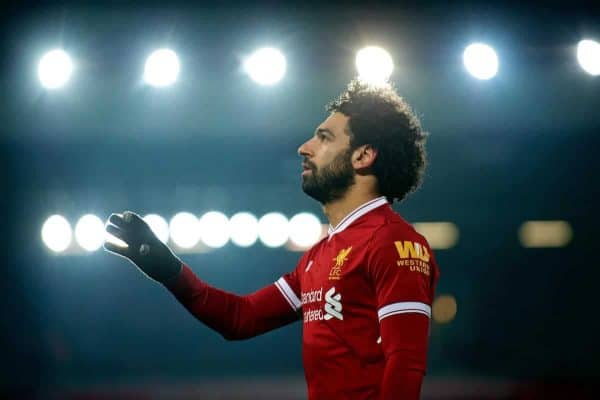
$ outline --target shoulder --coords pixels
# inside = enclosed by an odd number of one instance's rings
[[[367,259],[372,263],[376,264],[383,261],[386,263],[393,259],[412,258],[424,259],[429,260],[431,254],[431,250],[426,238],[415,230],[413,226],[399,216],[395,218],[389,218],[376,229],[371,236],[367,251]]]
[[[391,241],[404,240],[408,240],[417,241],[426,244],[427,242],[425,238],[414,229],[414,227],[399,216],[396,218],[388,218],[374,230],[371,240],[371,246]]]

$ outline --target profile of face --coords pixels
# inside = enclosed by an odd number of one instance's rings
[[[303,157],[302,188],[305,193],[321,203],[326,204],[342,198],[347,191],[355,182],[355,173],[352,161],[352,152],[350,148],[350,136],[345,132],[350,117],[336,111],[318,126],[313,136],[299,147],[298,154]]]

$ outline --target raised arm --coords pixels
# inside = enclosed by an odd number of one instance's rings
[[[219,333],[228,340],[239,340],[253,337],[288,324],[299,319],[298,314],[291,307],[274,284],[265,287],[251,294],[244,296],[239,296],[213,287],[200,280],[188,266],[184,264],[178,278],[165,286],[169,289],[184,307],[199,320]]]
[[[156,237],[147,224],[138,214],[127,211],[123,215],[111,214],[106,227],[107,232],[126,243],[128,247],[122,247],[108,241],[104,243],[104,248],[108,251],[123,257],[130,261],[148,277],[164,285],[192,315],[229,340],[239,340],[249,338],[288,324],[299,318],[296,307],[290,307],[290,303],[275,283],[246,296],[240,296],[212,287],[198,278],[189,267],[182,262],[169,248]]]

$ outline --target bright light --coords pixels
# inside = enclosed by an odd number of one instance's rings
[[[98,217],[92,214],[88,214],[81,217],[77,223],[75,229],[75,238],[80,247],[89,252],[98,250],[103,244],[105,237],[104,222]]]
[[[248,247],[253,245],[258,240],[258,219],[253,215],[246,212],[241,212],[232,216],[229,221],[229,229],[232,242],[238,246],[243,247]]]
[[[289,224],[290,240],[294,245],[307,248],[315,244],[320,239],[322,232],[322,226],[318,218],[314,215],[310,213],[299,213],[290,219]]]
[[[478,79],[483,80],[487,80],[493,78],[497,73],[499,64],[497,55],[491,47],[485,44],[479,43],[468,45],[463,54],[463,60],[465,67],[469,73]]]
[[[554,247],[565,247],[571,240],[573,235],[573,231],[570,225],[567,221],[556,221],[548,220],[546,221],[527,221],[520,226],[519,233],[519,238],[523,246],[531,248]]]
[[[41,233],[42,239],[46,246],[51,250],[58,253],[67,249],[71,243],[72,237],[72,230],[68,221],[62,215],[53,215],[46,220],[46,221],[43,225]]]
[[[457,244],[459,237],[459,229],[453,222],[422,222],[420,223],[414,223],[413,226],[417,232],[424,236],[432,249],[448,249],[455,246]]]
[[[159,239],[162,243],[167,243],[169,236],[169,226],[166,220],[162,217],[156,214],[148,214],[143,218],[145,222],[149,225],[152,231]]]
[[[211,211],[203,215],[199,221],[200,231],[200,238],[208,247],[215,248],[223,247],[229,241],[229,229],[227,216],[219,212]]]
[[[387,51],[379,47],[372,46],[364,48],[357,52],[356,57],[356,66],[359,78],[364,81],[373,84],[382,84],[387,82],[391,75],[394,67],[394,64],[391,56]]]
[[[435,322],[441,324],[445,324],[451,322],[455,318],[457,311],[457,303],[455,297],[451,295],[441,295],[434,300],[432,308],[432,316]]]
[[[286,73],[286,61],[285,57],[278,49],[272,48],[261,48],[253,53],[253,54],[244,61],[244,69],[253,80],[262,85],[272,85],[280,81]]]
[[[148,58],[145,65],[144,76],[145,82],[156,87],[164,87],[173,84],[177,79],[180,69],[179,60],[175,52],[169,49],[160,49],[153,52]]]
[[[68,54],[61,49],[56,49],[46,53],[40,60],[38,66],[38,78],[43,86],[48,89],[58,89],[68,82],[73,70],[73,64]]]
[[[288,227],[288,220],[283,214],[274,212],[273,213],[269,213],[260,218],[258,222],[258,234],[259,238],[264,245],[268,247],[278,247],[282,246],[287,242],[289,234]]]
[[[600,75],[600,43],[592,40],[582,40],[578,43],[577,50],[577,58],[580,65],[586,72],[594,76]]]
[[[180,248],[187,249],[194,247],[198,242],[200,238],[200,232],[198,220],[193,214],[186,212],[182,212],[175,215],[171,220],[169,226],[171,240]]]

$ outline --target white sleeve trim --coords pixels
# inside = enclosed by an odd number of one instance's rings
[[[281,278],[276,281],[275,285],[292,308],[296,312],[301,306],[300,300],[286,281],[282,276]]]
[[[379,321],[387,317],[398,314],[411,313],[419,313],[425,315],[430,318],[431,316],[431,307],[425,303],[417,302],[399,302],[397,303],[389,304],[379,309],[378,312]]]

